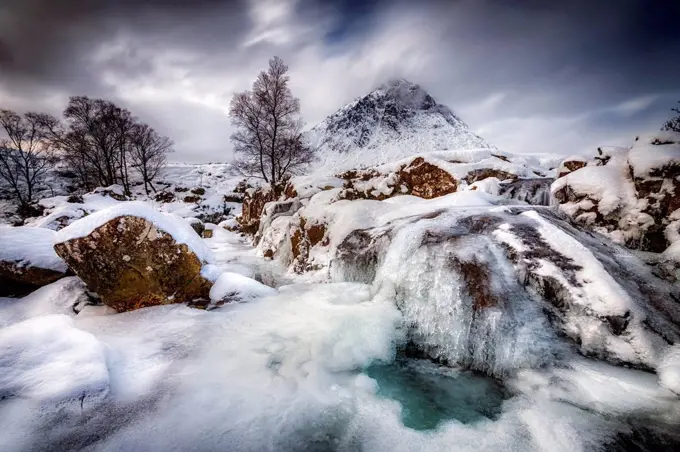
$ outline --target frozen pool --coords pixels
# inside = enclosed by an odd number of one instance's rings
[[[418,430],[434,429],[442,423],[448,421],[457,421],[467,424],[483,420],[496,420],[500,414],[502,403],[507,393],[498,382],[490,378],[474,372],[440,366],[426,360],[398,358],[394,363],[370,366],[364,372],[378,383],[378,396],[398,401],[402,407],[401,417],[404,426]]]

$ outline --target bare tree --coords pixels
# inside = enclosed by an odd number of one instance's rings
[[[149,194],[149,186],[155,193],[156,190],[152,183],[166,163],[166,157],[168,153],[172,151],[173,142],[168,137],[162,136],[146,124],[139,123],[134,125],[131,136],[130,159],[132,163],[132,167],[135,168],[143,180],[146,193]]]
[[[673,108],[670,110],[678,115],[674,117],[665,122],[663,126],[662,125],[662,130],[680,132],[680,108]]]
[[[109,101],[101,99],[93,99],[83,96],[70,97],[69,103],[63,114],[68,123],[68,129],[54,135],[68,159],[74,161],[82,174],[88,189],[92,181],[101,186],[107,186],[120,183],[129,194],[129,188],[128,165],[127,161],[130,143],[131,132],[134,125],[134,120],[129,111],[119,107]]]
[[[4,181],[19,204],[19,214],[27,217],[31,212],[31,205],[35,201],[36,193],[47,173],[54,163],[51,141],[47,139],[48,125],[58,123],[56,119],[46,114],[34,113],[27,113],[22,116],[10,110],[0,110],[0,125],[4,130],[7,138],[0,140],[0,178]]]
[[[303,124],[299,117],[300,106],[299,99],[293,97],[289,87],[288,68],[279,57],[274,57],[269,62],[269,70],[260,72],[250,91],[236,93],[232,99],[230,107],[230,117],[237,130],[231,137],[236,156],[235,166],[242,175],[262,178],[274,187],[285,177],[313,161],[314,153],[304,142],[302,134]]]

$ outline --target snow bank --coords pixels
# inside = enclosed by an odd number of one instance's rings
[[[14,227],[0,226],[0,261],[12,262],[17,264],[22,267],[35,267],[52,270],[59,272],[65,272],[68,268],[65,263],[55,252],[53,247],[55,236],[55,232],[51,230],[37,227]]]
[[[278,294],[276,290],[257,281],[237,273],[229,272],[224,272],[219,275],[216,280],[210,291],[210,299],[214,302],[218,302],[224,300],[245,302],[264,297]]]
[[[0,374],[0,399],[18,397],[41,400],[47,402],[57,402],[71,400],[81,400],[88,397],[102,397],[107,393],[109,380],[104,346],[91,334],[75,328],[73,320],[65,315],[48,315],[24,321],[0,330],[0,366],[3,370]]]
[[[665,132],[656,132],[652,134],[643,135],[638,138],[632,147],[628,157],[628,161],[636,177],[649,177],[654,170],[660,170],[671,165],[680,166],[680,133],[667,131]]]
[[[140,201],[122,202],[81,219],[57,232],[54,238],[54,243],[62,243],[70,240],[87,236],[100,226],[118,217],[125,216],[141,217],[152,223],[159,229],[171,235],[178,244],[186,244],[197,256],[203,263],[212,263],[214,259],[212,253],[207,245],[196,233],[187,221],[174,215],[159,212],[148,204]]]

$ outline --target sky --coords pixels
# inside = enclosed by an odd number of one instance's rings
[[[229,101],[234,92],[246,90],[271,56],[281,56],[290,68],[292,94],[300,98],[303,118],[310,127],[345,104],[392,78],[404,78],[419,84],[439,102],[451,107],[474,131],[502,150],[514,153],[592,154],[598,145],[630,145],[638,133],[657,130],[680,99],[680,0],[395,0],[52,0],[1,0],[0,5],[0,108],[61,113],[71,95],[102,97],[120,104],[176,142],[172,160],[193,162],[228,161],[232,154],[229,136],[233,131],[228,116]]]

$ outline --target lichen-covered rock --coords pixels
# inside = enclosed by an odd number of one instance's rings
[[[152,222],[140,217],[130,216],[119,216],[101,225],[85,236],[55,244],[55,251],[86,284],[90,290],[97,293],[105,304],[121,312],[149,306],[208,299],[211,283],[200,275],[202,263],[186,244],[178,244],[172,235],[156,227]]]

